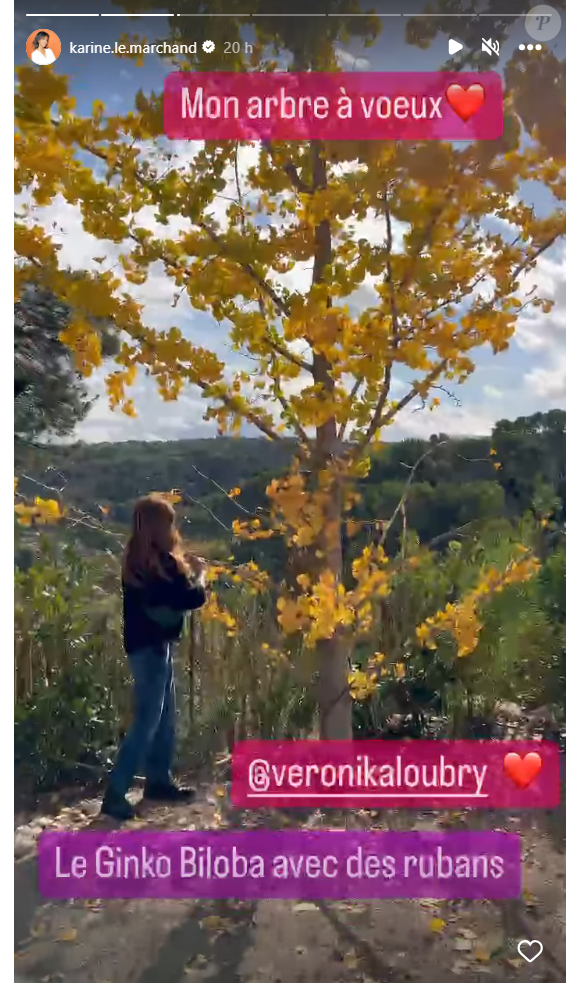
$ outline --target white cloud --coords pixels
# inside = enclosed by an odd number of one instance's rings
[[[208,405],[193,386],[186,388],[177,401],[165,402],[159,397],[153,380],[142,377],[132,389],[131,394],[138,414],[136,418],[129,418],[119,411],[114,412],[109,409],[103,382],[105,369],[88,380],[90,392],[99,396],[89,416],[77,427],[75,437],[88,442],[136,440],[168,440],[201,436],[214,436],[216,426],[211,422],[202,419]]]
[[[527,387],[539,396],[551,402],[559,404],[565,400],[566,385],[565,357],[559,355],[551,368],[536,368],[527,373],[524,378]]]
[[[500,399],[503,397],[503,393],[493,385],[483,385],[483,391],[485,395],[492,399]]]
[[[520,285],[520,297],[524,302],[534,288],[537,295],[555,301],[550,313],[544,314],[540,308],[527,308],[518,320],[515,339],[517,345],[532,356],[539,355],[543,364],[528,371],[524,377],[525,386],[537,396],[559,406],[565,399],[566,382],[565,360],[566,336],[566,279],[565,256],[558,260],[541,257],[536,268],[523,276]]]
[[[524,304],[532,295],[555,301],[550,314],[544,314],[540,308],[527,307],[518,320],[515,340],[519,347],[528,351],[553,350],[555,345],[559,350],[565,343],[566,311],[566,278],[565,255],[559,261],[541,256],[535,269],[525,273],[520,279],[519,298]]]
[[[434,433],[444,433],[450,436],[475,436],[489,434],[493,428],[496,418],[494,414],[490,414],[485,407],[478,406],[470,408],[456,405],[450,401],[432,410],[427,408],[417,410],[415,402],[397,417],[392,429],[383,430],[383,438],[387,440],[396,427],[397,437],[427,437]]]
[[[366,58],[354,56],[349,52],[336,46],[335,51],[337,61],[340,67],[346,70],[361,71],[367,71],[370,67],[370,62]]]
[[[119,257],[130,249],[130,243],[117,244],[99,239],[83,231],[81,211],[59,196],[46,208],[34,209],[33,220],[41,223],[61,245],[60,265],[89,270],[113,269],[128,292],[144,305],[143,322],[161,330],[175,323],[197,344],[204,344],[216,351],[230,368],[237,358],[227,347],[227,325],[215,325],[209,316],[192,309],[185,293],[175,309],[172,305],[176,289],[159,262],[150,267],[147,282],[138,286],[125,282]],[[528,307],[519,319],[514,343],[530,357],[541,355],[541,364],[531,366],[524,376],[524,387],[535,397],[558,403],[565,394],[565,260],[541,258],[535,270],[521,278],[520,291],[522,299],[536,283],[539,295],[555,298],[554,310],[548,315]],[[78,436],[88,441],[130,439],[166,439],[214,433],[214,424],[202,421],[206,405],[192,386],[175,403],[163,403],[150,379],[140,378],[132,393],[140,416],[135,420],[109,410],[105,396],[99,399],[89,416],[78,429]],[[496,402],[507,395],[493,385],[484,385],[476,406],[460,407],[442,400],[440,408],[415,412],[413,403],[386,433],[401,436],[427,436],[435,431],[456,435],[490,433],[496,414],[489,414],[487,405],[479,405],[483,397]],[[141,148],[159,167],[187,167],[202,145],[179,140],[166,148],[173,156],[164,161],[151,143]],[[385,243],[384,221],[369,209],[364,219],[347,223],[355,238],[365,238],[373,247]],[[183,216],[171,216],[166,227],[156,223],[154,207],[143,208],[137,216],[138,224],[170,239],[191,226]],[[306,291],[311,284],[312,260],[296,264],[288,274],[271,274],[272,281],[291,290]],[[375,286],[380,277],[366,277],[363,283],[346,301],[354,314],[376,302]],[[236,197],[234,170],[230,167],[222,198],[217,198],[211,210],[220,224],[224,222],[229,197]],[[259,146],[254,144],[240,148],[239,170],[243,182],[247,169],[258,162]],[[394,248],[400,251],[407,226],[397,222],[394,227]],[[90,379],[90,391],[103,394],[104,371]],[[343,173],[361,168],[350,162],[336,166]],[[405,383],[397,380],[397,396],[405,394]],[[297,381],[288,390],[298,391],[303,383]],[[267,221],[277,225],[281,224],[276,214]],[[489,284],[481,284],[480,292],[488,292]],[[106,258],[102,264],[95,263],[96,256]],[[27,199],[20,195],[21,204]]]
[[[347,222],[345,227],[352,235],[355,240],[364,239],[368,241],[370,245],[375,246],[384,245],[386,237],[385,220],[377,215],[372,209],[368,209],[365,218],[361,220],[354,220]],[[404,248],[403,237],[409,226],[405,223],[395,220],[392,221],[393,251],[400,251]]]

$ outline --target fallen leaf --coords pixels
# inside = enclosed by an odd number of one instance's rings
[[[356,954],[354,950],[350,950],[343,956],[343,962],[345,966],[349,969],[356,969],[358,966],[358,960]]]
[[[318,909],[316,905],[312,903],[308,902],[303,902],[293,905],[293,912],[317,911]]]
[[[526,907],[534,907],[538,906],[538,901],[537,897],[528,890],[524,889],[522,892],[522,897],[525,903]]]
[[[205,966],[209,960],[202,954],[200,953],[187,962],[187,966],[190,967],[195,967],[193,966],[201,967]]]
[[[481,949],[477,949],[474,954],[475,958],[478,962],[489,962],[490,958],[490,954],[486,951]]]
[[[471,968],[469,963],[463,960],[454,962],[451,968],[451,972],[455,975],[462,975]]]
[[[199,926],[209,931],[225,931],[230,928],[230,922],[218,915],[209,915],[199,921]]]
[[[300,955],[304,955],[307,951],[305,947],[303,946],[296,946],[295,949],[296,954]]]
[[[524,965],[524,960],[516,958],[508,958],[506,960],[507,964],[517,969]]]
[[[76,942],[78,933],[76,929],[72,928],[64,930],[57,938],[56,941],[65,942]]]
[[[464,952],[468,952],[472,950],[472,945],[471,940],[467,939],[459,938],[454,941],[453,948],[455,951]]]
[[[446,924],[445,920],[441,918],[435,918],[430,919],[429,926],[430,931],[435,933],[439,933],[445,928]]]

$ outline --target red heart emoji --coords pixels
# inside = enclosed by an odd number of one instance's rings
[[[538,753],[531,752],[522,757],[514,751],[506,755],[504,759],[504,769],[511,779],[522,789],[530,785],[533,780],[541,770],[543,765],[542,759]]]
[[[465,88],[458,84],[451,84],[446,91],[446,97],[451,107],[458,116],[465,122],[469,120],[482,106],[485,98],[485,92],[483,86],[479,84],[471,84],[469,87]]]

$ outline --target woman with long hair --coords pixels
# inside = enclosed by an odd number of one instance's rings
[[[102,812],[121,820],[132,818],[135,812],[125,796],[139,768],[144,764],[146,781],[144,799],[173,802],[192,798],[193,790],[181,787],[174,782],[171,774],[175,740],[175,691],[173,671],[172,646],[182,632],[185,611],[201,608],[205,600],[205,562],[199,558],[184,554],[181,540],[176,526],[174,509],[162,495],[148,495],[137,502],[134,510],[132,531],[124,553],[122,575],[124,644],[134,682],[135,709],[133,722],[120,747],[102,804]]]
[[[34,49],[31,58],[34,63],[38,65],[48,65],[54,63],[56,59],[54,54],[48,46],[50,41],[50,36],[48,32],[44,31],[39,31],[36,35],[32,43]]]

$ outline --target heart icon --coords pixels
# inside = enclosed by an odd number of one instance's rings
[[[518,945],[518,952],[522,958],[524,958],[527,962],[531,963],[541,955],[543,951],[543,944],[537,940],[527,941],[529,940],[522,940]],[[523,951],[523,947],[533,947],[538,947],[538,950],[534,955],[528,955]]]
[[[452,84],[447,89],[445,95],[451,107],[458,116],[466,123],[480,108],[484,104],[485,92],[483,86],[479,84],[471,84],[469,87],[465,88],[458,84]]]
[[[523,758],[515,752],[511,752],[506,755],[504,759],[504,769],[509,776],[518,787],[523,789],[529,786],[538,773],[541,771],[543,763],[539,754],[534,752],[527,753]]]

